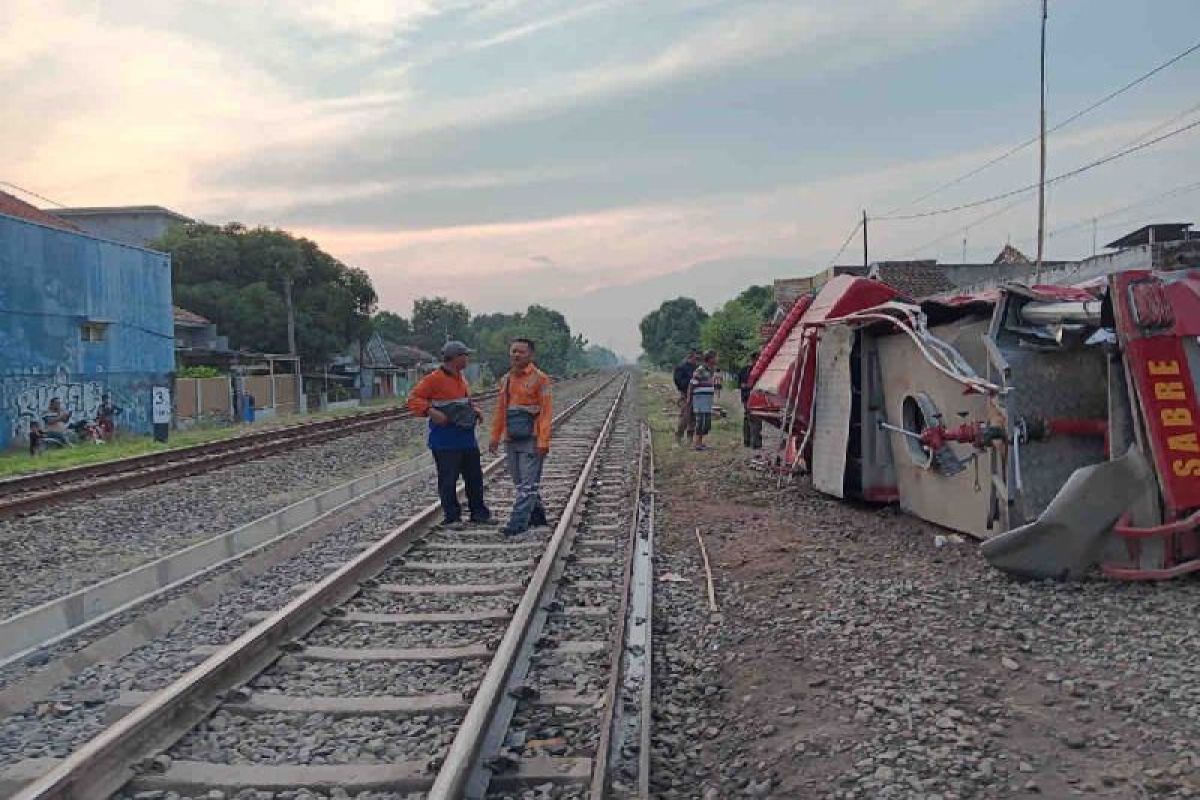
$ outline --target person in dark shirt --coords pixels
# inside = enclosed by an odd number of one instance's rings
[[[96,412],[96,421],[101,437],[105,441],[110,441],[114,438],[116,417],[123,413],[123,409],[113,403],[110,394],[106,393],[102,395],[102,401]]]
[[[695,431],[695,422],[688,396],[690,384],[699,361],[699,351],[692,349],[683,361],[675,369],[673,375],[673,382],[679,394],[679,415],[675,437],[677,443],[682,443],[685,433],[689,444],[693,443]]]
[[[753,449],[762,449],[762,421],[751,416],[748,406],[748,401],[753,385],[750,379],[751,374],[759,356],[758,351],[751,354],[749,362],[738,372],[738,380],[743,409],[743,445]]]

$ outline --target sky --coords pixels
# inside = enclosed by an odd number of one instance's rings
[[[441,295],[463,301],[475,312],[514,311],[536,301],[559,309],[590,340],[636,356],[639,317],[665,299],[686,294],[712,308],[750,282],[810,274],[826,267],[866,209],[871,258],[989,261],[1007,242],[1032,255],[1036,229],[1036,194],[910,221],[882,218],[954,207],[1026,186],[1037,178],[1037,147],[1029,147],[970,178],[919,199],[1038,133],[1038,0],[354,0],[322,4],[297,0],[194,0],[149,4],[127,0],[6,0],[0,6],[0,178],[69,206],[157,204],[209,222],[277,226],[311,238],[342,261],[369,271],[384,308],[407,315],[416,296]],[[1051,127],[1200,41],[1200,6],[1193,0],[1050,0],[1047,61],[1048,115]],[[1200,187],[1200,127],[1051,186],[1047,195],[1047,258],[1081,258],[1102,244],[1148,221],[1195,221]],[[1052,177],[1200,119],[1200,51],[1050,135],[1047,162]],[[839,261],[862,260],[856,233]]]

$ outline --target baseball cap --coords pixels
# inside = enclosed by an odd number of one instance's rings
[[[451,358],[466,354],[471,354],[473,351],[462,342],[456,340],[452,340],[445,343],[442,348],[441,353],[443,359]]]

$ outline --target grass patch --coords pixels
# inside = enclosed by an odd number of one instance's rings
[[[669,468],[698,457],[705,457],[706,453],[698,453],[685,446],[677,446],[674,438],[679,415],[678,394],[669,375],[658,372],[643,372],[640,396],[642,417],[646,420],[654,435],[656,461],[659,469]],[[711,432],[704,438],[711,451],[727,451],[742,447],[742,410],[740,400],[736,392],[724,392],[717,403],[725,412],[724,417],[714,414]]]
[[[656,470],[665,487],[685,496],[707,499],[746,500],[761,502],[761,494],[770,482],[764,483],[763,475],[750,467],[750,460],[764,452],[745,449],[742,440],[742,407],[737,390],[724,392],[718,403],[725,411],[724,417],[714,415],[712,430],[705,440],[708,450],[699,453],[689,447],[677,445],[674,438],[678,417],[678,394],[668,374],[646,371],[642,376],[640,399],[642,415],[653,432]]]

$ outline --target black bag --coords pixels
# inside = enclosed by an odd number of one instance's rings
[[[508,406],[506,410],[506,427],[509,441],[525,441],[534,437],[534,424],[536,415],[523,408],[515,408]],[[506,398],[511,404],[510,378],[506,376],[505,381]]]
[[[478,422],[474,407],[468,402],[454,403],[445,406],[442,410],[450,420],[450,424],[462,429],[471,430],[475,428]]]

